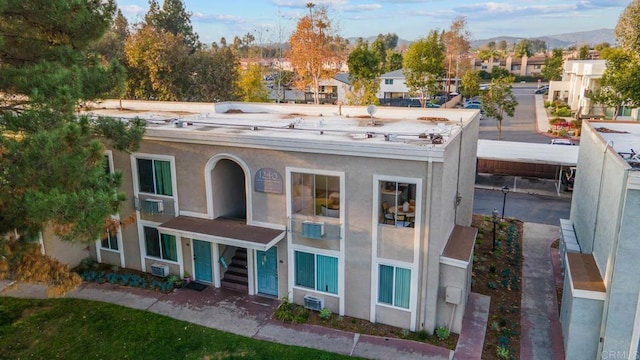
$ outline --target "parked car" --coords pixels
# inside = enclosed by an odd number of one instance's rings
[[[543,85],[534,91],[535,94],[544,94],[548,93],[549,87],[548,85]]]
[[[569,139],[559,138],[555,138],[550,141],[550,144],[559,145],[574,145],[573,142]]]
[[[468,102],[464,103],[463,108],[468,109],[481,109],[482,107],[482,103],[479,101],[475,102]]]

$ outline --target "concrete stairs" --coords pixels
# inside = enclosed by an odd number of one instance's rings
[[[247,259],[247,252],[245,248],[238,248],[235,253],[221,282],[221,286],[227,288],[247,292],[248,290],[248,282]]]

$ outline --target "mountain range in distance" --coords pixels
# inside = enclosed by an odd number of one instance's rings
[[[536,40],[537,39],[545,41],[548,49],[561,48],[567,48],[573,46],[580,47],[586,44],[592,47],[598,44],[606,42],[613,46],[616,43],[613,29],[599,29],[595,30],[552,35],[526,38],[532,40]],[[471,41],[471,48],[478,48],[482,47],[493,40],[496,44],[505,39],[509,45],[511,45],[526,39],[522,37],[501,36],[488,39]]]
[[[503,40],[507,41],[507,44],[512,45],[525,39],[534,40],[538,39],[545,41],[546,45],[549,50],[556,48],[567,48],[573,46],[580,47],[586,44],[592,47],[598,44],[606,42],[612,45],[615,45],[614,29],[604,29],[560,34],[525,38],[525,37],[500,36],[487,39],[475,40],[470,42],[471,48],[481,48],[491,41],[493,41],[497,44]],[[409,46],[412,41],[400,39],[398,39],[398,47]],[[377,36],[371,36],[364,39],[370,43],[374,41]],[[349,38],[349,43],[354,44],[357,38]]]

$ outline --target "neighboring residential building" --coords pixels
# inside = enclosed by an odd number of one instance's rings
[[[416,95],[411,93],[406,83],[402,69],[398,69],[381,75],[379,78],[380,83],[378,95],[379,103],[382,105],[399,106],[408,106],[419,107],[419,101]],[[451,79],[449,83],[450,93],[458,89],[459,79]],[[447,79],[440,79],[439,83],[440,88],[443,92],[447,87]],[[437,100],[438,103],[443,103],[447,101],[446,97]]]
[[[521,76],[541,76],[541,72],[544,67],[546,57],[541,55],[538,55],[530,57],[525,56],[521,58],[510,56],[503,58],[491,58],[487,60],[482,60],[475,58],[470,59],[474,70],[479,71],[483,70],[490,73],[494,67],[502,68],[508,70],[512,75]]]
[[[606,60],[565,60],[563,67],[562,81],[550,81],[549,86],[549,99],[565,101],[569,106],[574,114],[574,118],[589,118],[594,119],[609,118],[613,117],[613,109],[608,109],[599,104],[594,103],[589,97],[592,93],[600,88],[602,76],[606,68]],[[619,111],[617,119],[622,120],[640,120],[640,112],[638,108],[633,108],[622,106]]]
[[[602,107],[595,107],[588,95],[600,87],[600,80],[606,67],[606,60],[564,60],[562,78],[560,81],[550,81],[548,94],[550,99],[565,101],[576,115],[576,117],[589,116],[601,117],[605,115]]]
[[[640,287],[638,264],[640,257],[639,235],[640,213],[640,157],[634,152],[640,148],[640,122],[613,122],[585,121],[582,126],[580,146],[569,220],[561,220],[562,229],[561,256],[565,270],[563,293],[560,318],[562,324],[566,359],[637,359],[638,344],[640,337]]]
[[[347,102],[347,96],[352,90],[352,85],[348,73],[339,73],[330,79],[321,79],[318,94],[319,104],[334,104]],[[273,101],[278,101],[290,103],[314,103],[314,93],[309,89],[305,90],[293,89],[286,89],[278,86],[272,82],[267,82],[268,98]]]
[[[108,152],[112,168],[124,173],[123,189],[131,200],[122,207],[120,218],[136,215],[135,223],[96,241],[86,252],[102,262],[143,271],[183,275],[186,270],[195,280],[217,287],[232,287],[247,293],[288,299],[313,308],[325,307],[336,313],[413,330],[433,331],[436,326],[446,326],[459,333],[471,283],[471,271],[476,230],[471,225],[479,117],[479,111],[461,110],[378,108],[372,120],[366,107],[244,103],[194,103],[122,101],[123,112],[118,101],[105,101],[89,114],[126,118],[141,117],[150,123],[137,153]],[[438,118],[438,122],[419,120],[424,117]]]

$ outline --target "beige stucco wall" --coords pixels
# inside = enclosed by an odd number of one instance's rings
[[[175,156],[178,205],[179,211],[207,215],[205,169],[211,158],[223,155],[237,160],[249,169],[246,180],[250,193],[247,211],[254,222],[283,226],[287,225],[286,191],[282,194],[253,192],[253,177],[260,168],[267,167],[275,169],[285,179],[287,167],[339,172],[344,174],[345,186],[341,193],[345,208],[345,237],[341,240],[318,241],[293,236],[292,244],[339,252],[343,243],[345,267],[344,278],[345,315],[370,319],[372,292],[372,235],[378,231],[379,242],[376,256],[408,262],[413,262],[413,250],[420,251],[418,290],[417,328],[424,328],[430,331],[435,327],[439,288],[439,257],[455,223],[470,225],[473,203],[473,189],[478,123],[477,117],[463,132],[462,144],[457,136],[447,145],[443,160],[431,162],[425,157],[424,161],[394,160],[347,156],[195,144],[187,144],[152,141],[143,141],[138,153]],[[422,208],[421,228],[383,229],[373,220],[380,204],[374,204],[374,176],[414,178],[422,179],[422,198],[415,203]],[[297,290],[288,294],[288,255],[289,251],[284,240],[278,244],[278,269],[279,297],[291,296],[295,302],[302,303],[302,297],[309,291]],[[125,203],[121,212],[121,219],[134,213],[130,154],[114,152],[114,166],[124,174],[123,190],[130,200]],[[126,267],[141,270],[141,257],[137,226],[133,224],[122,230]],[[376,310],[379,321],[402,322],[396,326],[409,328],[410,312],[377,305]],[[181,241],[182,260],[185,270],[192,269],[191,251],[188,238]],[[339,298],[327,295],[324,304],[334,312],[339,311]],[[419,230],[419,248],[414,250],[413,235]],[[456,208],[455,201],[458,191],[462,202]],[[171,264],[171,272],[178,273],[178,267]],[[147,265],[158,260],[145,260]]]
[[[67,265],[72,268],[78,265],[82,259],[89,257],[92,253],[89,245],[81,243],[74,243],[67,241],[60,240],[53,232],[50,228],[44,228],[42,235],[42,246],[43,244],[45,254]]]

